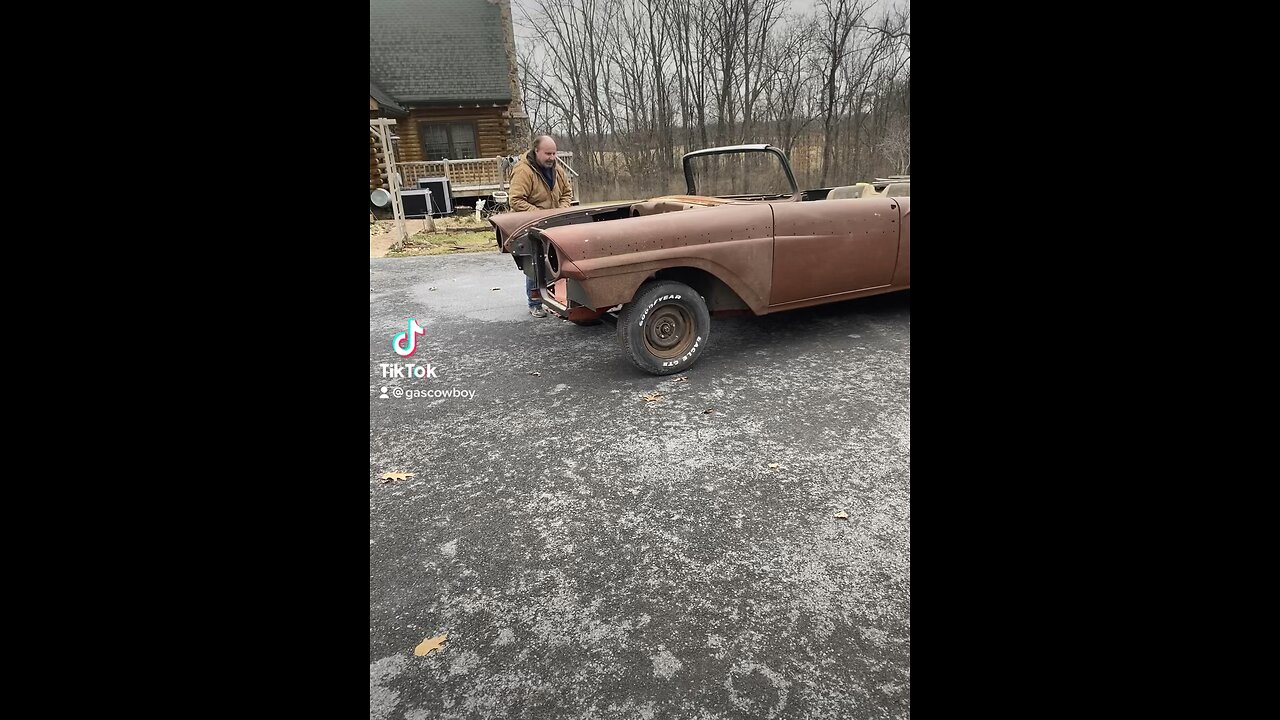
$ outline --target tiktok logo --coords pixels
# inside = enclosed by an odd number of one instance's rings
[[[408,318],[408,331],[396,335],[393,340],[393,348],[397,354],[403,357],[411,356],[416,351],[416,337],[425,333],[424,328],[417,323],[415,319]]]

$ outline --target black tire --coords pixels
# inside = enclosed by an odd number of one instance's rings
[[[659,280],[643,284],[633,300],[622,309],[617,326],[618,337],[633,364],[646,372],[657,375],[668,375],[686,370],[705,353],[709,341],[710,317],[704,300],[697,292],[685,284],[673,281]]]

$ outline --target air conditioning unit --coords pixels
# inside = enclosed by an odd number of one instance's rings
[[[424,218],[429,215],[436,216],[433,200],[428,189],[418,189],[414,190],[404,190],[400,192],[405,218]]]
[[[429,215],[433,217],[440,217],[451,214],[453,210],[450,196],[440,186],[426,188],[401,191],[401,196],[405,218],[424,218]]]
[[[452,214],[453,209],[449,179],[445,177],[433,177],[429,178],[422,178],[417,181],[418,190],[429,190],[431,194],[432,214],[437,217]]]

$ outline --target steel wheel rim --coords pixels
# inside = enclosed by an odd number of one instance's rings
[[[644,342],[647,350],[656,357],[664,359],[675,358],[685,353],[692,344],[693,336],[692,330],[694,325],[692,314],[687,308],[676,304],[665,304],[654,309],[645,323]]]

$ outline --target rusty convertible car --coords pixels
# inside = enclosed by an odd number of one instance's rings
[[[686,370],[708,350],[712,315],[749,312],[758,315],[910,289],[910,197],[881,195],[864,196],[848,187],[799,191],[784,151],[762,143],[705,149],[685,154],[683,166],[688,194],[595,206],[507,213],[490,217],[499,245],[542,290],[543,305],[562,318],[580,324],[615,322],[619,341],[637,368],[661,376]]]

